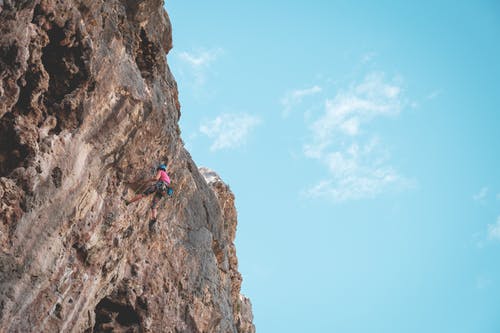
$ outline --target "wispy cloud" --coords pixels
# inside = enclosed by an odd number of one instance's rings
[[[489,189],[487,188],[489,187],[483,186],[479,191],[479,192],[473,195],[473,199],[474,201],[483,202],[486,197],[487,197]]]
[[[203,85],[206,81],[207,73],[212,65],[219,57],[224,51],[220,48],[213,48],[211,49],[203,49],[195,51],[187,52],[189,51],[183,51],[178,53],[178,57],[182,63],[186,64],[191,73],[194,77],[194,83],[197,85]]]
[[[432,100],[438,97],[442,94],[442,90],[435,90],[431,92],[425,97],[425,99],[430,100]]]
[[[488,238],[492,240],[500,240],[500,216],[497,218],[497,222],[494,224],[489,224],[488,227]]]
[[[378,54],[375,52],[370,52],[366,53],[362,56],[361,61],[362,64],[370,63],[372,61],[376,58]]]
[[[321,92],[322,88],[316,85],[309,88],[304,89],[300,90],[294,90],[288,93],[282,98],[281,103],[284,108],[282,114],[285,118],[289,115],[293,107],[297,105],[302,101],[304,97],[314,95]]]
[[[205,67],[209,65],[216,60],[221,51],[220,49],[213,49],[211,50],[204,50],[196,52],[188,52],[184,51],[179,53],[179,58],[187,63],[194,68],[198,68]]]
[[[260,117],[258,117],[243,113],[244,114],[223,114],[218,116],[214,119],[202,124],[199,129],[202,134],[213,140],[210,150],[214,151],[239,147],[245,143],[249,135],[254,128],[261,123]]]
[[[313,197],[328,197],[336,201],[341,201],[373,197],[389,188],[405,188],[412,186],[413,182],[401,175],[390,163],[390,154],[383,144],[380,138],[369,130],[367,125],[377,118],[393,117],[399,114],[405,104],[402,97],[402,90],[400,79],[386,80],[384,73],[371,73],[360,82],[338,92],[334,98],[326,100],[323,113],[310,127],[311,139],[303,148],[306,157],[318,160],[326,166],[330,175],[306,192]]]

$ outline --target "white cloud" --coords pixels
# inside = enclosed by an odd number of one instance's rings
[[[197,85],[203,85],[206,81],[207,72],[209,71],[212,65],[219,57],[224,51],[220,48],[214,48],[212,49],[203,49],[195,51],[190,52],[184,51],[178,53],[178,57],[181,61],[188,66],[189,70],[194,77],[194,83]]]
[[[435,90],[431,92],[425,97],[428,100],[432,100],[438,97],[442,94],[442,91],[440,90]]]
[[[366,64],[371,62],[376,58],[378,54],[375,52],[368,52],[362,56],[361,61],[362,64]]]
[[[360,174],[355,174],[347,172],[344,177],[335,177],[335,179],[324,180],[309,190],[307,194],[312,197],[328,197],[338,202],[350,200],[355,200],[365,198],[371,198],[375,196],[388,186],[403,181],[399,175],[395,171],[390,168],[360,170]]]
[[[236,148],[244,144],[252,129],[262,122],[258,117],[246,114],[222,114],[200,126],[200,132],[213,140],[210,150],[213,151],[224,149]]]
[[[488,238],[492,240],[500,240],[500,216],[497,218],[497,222],[494,224],[489,224],[488,227]]]
[[[401,88],[394,84],[386,83],[382,74],[378,73],[374,73],[367,76],[361,84],[355,86],[351,86],[348,90],[339,92],[334,99],[328,99],[325,103],[325,114],[313,124],[313,129],[316,133],[316,139],[322,141],[340,134],[347,134],[351,136],[358,135],[361,124],[370,122],[374,117],[395,115],[400,112],[402,105],[402,101],[399,96],[401,92]]]
[[[474,202],[475,201],[484,201],[484,200],[488,194],[489,189],[487,188],[489,187],[482,187],[479,192],[473,195]]]
[[[194,52],[188,52],[184,51],[179,53],[179,58],[190,65],[191,67],[196,68],[206,67],[216,60],[220,53],[221,53],[221,49],[217,49],[205,50]]]
[[[372,121],[377,118],[397,116],[405,105],[402,98],[402,88],[398,78],[387,82],[383,73],[371,73],[365,77],[361,83],[351,85],[346,89],[339,91],[333,99],[326,99],[324,107],[324,113],[310,126],[311,138],[309,142],[303,146],[305,156],[319,161],[326,166],[329,172],[329,177],[307,191],[308,195],[314,197],[328,197],[336,201],[341,201],[373,197],[389,188],[405,188],[413,186],[413,182],[400,175],[398,171],[389,163],[390,155],[378,137],[367,128]]]
[[[306,89],[298,90],[294,90],[288,93],[282,98],[281,103],[283,105],[284,109],[282,114],[284,117],[288,116],[291,111],[291,109],[302,101],[304,97],[314,95],[321,92],[322,88],[316,85]]]

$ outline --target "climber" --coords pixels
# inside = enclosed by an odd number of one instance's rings
[[[147,180],[147,182],[156,182],[151,185],[142,193],[137,195],[130,200],[125,200],[125,205],[129,206],[128,205],[154,193],[151,205],[151,219],[149,222],[149,230],[153,232],[157,217],[157,211],[156,207],[161,198],[168,194],[168,195],[172,195],[172,189],[167,185],[170,185],[170,179],[166,171],[166,164],[160,164],[155,171],[157,171],[156,176],[152,178]]]

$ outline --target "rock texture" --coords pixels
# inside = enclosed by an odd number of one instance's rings
[[[234,202],[234,195],[229,188],[214,171],[203,167],[199,169],[207,183],[217,196],[220,208],[222,212],[222,223],[217,224],[217,228],[213,229],[216,235],[213,241],[213,247],[214,253],[217,259],[218,266],[224,281],[228,281],[227,287],[230,291],[233,308],[232,312],[235,319],[238,332],[246,332],[251,333],[255,332],[255,328],[253,324],[253,317],[250,300],[242,295],[240,293],[242,279],[241,275],[238,271],[238,260],[236,254],[236,249],[233,243],[236,235],[237,219],[237,214]]]
[[[172,46],[170,22],[160,0],[0,0],[0,332],[254,332],[250,302],[240,294],[241,277],[237,270],[237,260],[233,242],[236,228],[236,213],[233,194],[217,175],[205,181],[184,147],[178,125],[180,114],[176,83],[169,70],[166,55]],[[166,160],[176,194],[160,203],[157,231],[150,234],[147,226],[149,199],[125,207],[122,198],[131,196],[141,188],[141,179],[152,177],[151,167]]]

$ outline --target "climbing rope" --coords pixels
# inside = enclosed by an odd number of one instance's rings
[[[138,189],[134,192],[134,196],[138,194],[138,193],[142,193],[148,186],[150,186],[149,182],[144,181],[142,186],[138,187]]]

